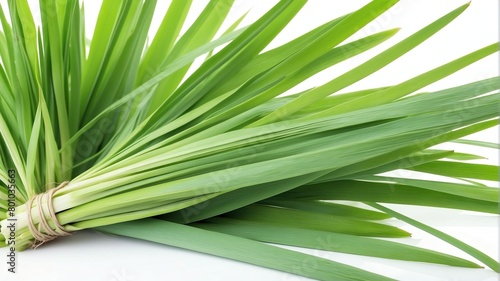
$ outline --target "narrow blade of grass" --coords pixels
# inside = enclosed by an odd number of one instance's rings
[[[408,245],[391,241],[321,231],[287,227],[282,226],[222,218],[214,218],[204,222],[192,225],[200,228],[264,242],[314,249],[377,257],[390,259],[434,263],[455,266],[477,268],[482,267],[467,260],[431,250]]]
[[[393,210],[376,203],[365,203],[371,206],[387,213],[395,217],[432,235],[454,246],[468,254],[477,259],[496,272],[499,272],[499,263],[487,255],[473,247],[445,233],[425,224],[410,218],[404,215]]]
[[[351,281],[356,280],[363,280],[384,281],[392,279],[349,266],[321,258],[283,249],[246,239],[233,236],[154,219],[145,219],[138,221],[106,226],[98,228],[98,230],[113,234],[141,239],[209,254],[274,269],[324,281],[339,280]],[[310,261],[316,265],[314,269],[304,268],[304,261]]]

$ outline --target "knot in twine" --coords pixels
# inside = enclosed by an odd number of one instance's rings
[[[35,240],[31,243],[31,248],[35,249],[41,245],[58,237],[71,235],[59,222],[56,216],[53,205],[53,196],[56,191],[66,186],[70,182],[66,181],[55,188],[53,188],[44,193],[39,194],[33,197],[26,203],[27,223],[29,230]],[[38,227],[36,227],[32,217],[32,205],[35,200],[37,204],[35,211],[37,210],[40,220]],[[48,217],[54,225],[54,230],[49,224]],[[47,218],[44,211],[44,206],[48,211],[48,216]]]

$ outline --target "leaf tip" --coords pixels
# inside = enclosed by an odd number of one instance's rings
[[[400,31],[402,28],[398,27],[393,29],[392,30],[394,34]]]

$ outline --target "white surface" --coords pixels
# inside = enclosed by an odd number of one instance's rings
[[[24,281],[35,280],[41,281],[90,280],[102,281],[177,280],[307,280],[305,278],[206,255],[132,239],[108,236],[91,231],[83,231],[70,237],[62,238],[38,249],[23,252],[18,254],[18,273],[14,275],[7,272],[6,264],[2,262],[0,268],[0,280]],[[498,0],[476,0],[459,18],[428,41],[386,68],[343,91],[388,85],[402,81],[494,42],[498,40]],[[308,80],[306,84],[298,87],[294,91],[321,84],[355,66],[465,2],[461,1],[417,1],[405,0],[352,38],[395,27],[403,28],[398,34],[380,46],[345,63],[340,64]],[[439,280],[488,281],[499,280],[499,275],[487,269],[467,269],[380,259],[317,251],[306,251],[316,255],[356,266],[400,280],[434,281]],[[416,207],[397,208],[412,217],[423,221],[469,243],[498,260],[498,216]],[[328,20],[360,7],[369,1],[343,1],[311,0],[292,23],[272,45],[277,46]],[[486,78],[498,75],[498,54],[481,61],[425,89],[432,90]],[[413,239],[404,239],[411,244],[430,248],[468,258],[463,253],[432,237],[399,222],[393,222],[414,233]],[[276,1],[237,1],[233,20],[253,6],[248,21],[253,20]],[[474,152],[490,157],[489,163],[499,163],[496,150],[475,149]],[[95,16],[99,1],[86,2],[90,22]],[[498,142],[498,132],[494,129],[480,135],[482,139]],[[165,9],[169,1],[160,1],[159,13]],[[470,146],[456,145],[463,152],[470,150]],[[200,6],[208,1],[195,0],[195,5]],[[8,249],[1,248],[0,255],[4,258]],[[193,12],[191,19],[197,14]]]

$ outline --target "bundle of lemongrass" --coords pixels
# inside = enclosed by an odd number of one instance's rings
[[[262,52],[301,9],[307,0],[283,0],[249,26],[237,29],[242,17],[224,31],[220,29],[234,0],[212,0],[185,33],[180,34],[192,1],[173,0],[153,40],[148,44],[147,37],[157,1],[103,0],[90,45],[86,45],[84,9],[78,0],[40,0],[41,26],[36,25],[27,0],[8,1],[8,14],[0,9],[0,101],[0,212],[2,240],[16,251],[40,245],[59,236],[89,228],[195,250],[324,280],[387,280],[382,276],[314,256],[318,270],[297,272],[293,269],[306,255],[261,243],[266,242],[372,256],[466,267],[481,267],[477,264],[451,255],[372,237],[407,237],[407,231],[376,221],[394,217],[421,228],[467,252],[483,264],[498,272],[498,262],[466,244],[377,203],[391,203],[442,207],[490,213],[498,213],[498,189],[474,184],[474,180],[496,180],[498,167],[455,161],[473,159],[477,156],[430,148],[438,144],[452,141],[497,125],[500,79],[496,77],[435,92],[411,94],[499,50],[494,43],[394,86],[337,94],[342,89],[388,65],[436,33],[467,9],[467,5],[459,7],[360,65],[325,84],[294,95],[279,95],[324,69],[370,49],[394,35],[398,30],[386,30],[343,45],[344,41],[394,5],[396,0],[375,0],[356,11],[326,23],[282,46]],[[411,169],[439,175],[468,179],[464,184],[376,176],[398,168]],[[379,211],[339,204],[329,200],[362,201]],[[327,235],[335,238],[335,245],[316,245],[310,241]],[[194,60],[208,53],[206,61],[186,78]],[[15,240],[12,236],[11,218],[15,218]],[[485,142],[471,142],[475,145],[496,146]],[[214,39],[219,30],[225,35]]]

